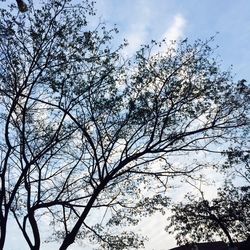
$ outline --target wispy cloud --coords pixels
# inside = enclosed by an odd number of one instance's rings
[[[153,51],[155,53],[160,53],[164,55],[165,52],[171,47],[176,47],[177,45],[176,43],[172,43],[173,41],[177,41],[183,38],[187,22],[185,18],[181,14],[177,14],[173,17],[172,21],[168,27],[161,37],[161,40],[165,40],[165,43],[162,44],[161,48]]]
[[[145,42],[147,35],[145,31],[142,30],[128,35],[127,36],[127,40],[129,43],[129,44],[124,51],[124,54],[128,56],[130,56],[134,54],[139,48],[141,44],[145,43]]]
[[[143,19],[139,18],[141,19],[136,20],[136,23],[133,23],[133,28],[129,29],[126,38],[128,39],[129,45],[126,49],[125,52],[126,55],[131,55],[136,52],[135,51],[139,49],[140,45],[143,44],[147,43],[153,38],[150,32],[154,29],[154,31],[158,29],[159,31],[163,28],[160,25],[158,26],[151,27],[150,19],[154,19],[149,14],[149,12],[147,12],[147,16],[146,14]],[[161,39],[166,39],[166,46],[169,46],[171,41],[180,39],[183,37],[185,29],[187,22],[185,18],[180,14],[176,14],[168,25],[166,30],[161,37]],[[162,49],[165,50],[164,46]]]
[[[171,27],[168,27],[162,38],[167,39],[169,41],[173,40],[177,40],[181,38],[183,36],[184,30],[186,26],[186,21],[184,17],[180,14],[176,14],[178,15],[175,15],[173,21],[170,26]]]
[[[130,55],[134,54],[139,48],[141,44],[147,43],[147,39],[150,34],[149,35],[150,24],[151,26],[151,21],[153,17],[153,13],[151,12],[149,3],[141,0],[134,3],[136,3],[133,7],[133,8],[127,11],[126,16],[127,27],[125,36],[129,43],[129,46],[125,49],[125,54]]]

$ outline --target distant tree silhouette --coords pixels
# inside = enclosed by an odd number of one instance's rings
[[[218,190],[217,198],[215,198],[210,201],[206,200],[203,196],[198,199],[195,195],[189,194],[186,197],[187,201],[175,204],[172,209],[173,214],[170,218],[170,223],[167,227],[168,231],[176,235],[177,242],[179,245],[191,240],[195,242],[215,240],[218,236],[229,243],[233,246],[234,242],[245,240],[249,237],[250,233],[250,183],[249,152],[244,152],[237,150],[228,152],[228,160],[224,167],[229,168],[233,168],[235,164],[239,168],[235,167],[236,171],[241,170],[240,176],[243,177],[245,185],[243,186],[235,186],[227,180],[225,185]]]

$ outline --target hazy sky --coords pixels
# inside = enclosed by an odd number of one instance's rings
[[[199,38],[206,39],[214,35],[219,32],[215,40],[214,45],[219,45],[218,53],[223,61],[222,65],[226,70],[232,63],[236,75],[236,79],[243,78],[250,80],[250,0],[145,0],[96,0],[97,17],[111,26],[115,23],[120,31],[117,39],[127,38],[130,44],[126,52],[131,55],[139,48],[141,43],[147,43],[152,39],[159,40],[165,37],[171,40],[188,38],[191,42]],[[146,250],[164,250],[175,246],[175,242],[173,238],[167,235],[164,231],[166,223],[160,215],[153,218],[147,219],[141,223],[139,228],[149,236],[150,240],[146,246]],[[9,237],[7,243],[6,250],[16,250],[21,249],[26,250],[25,247],[20,248],[19,242],[17,242],[17,231],[11,228],[12,233]],[[71,246],[70,250],[87,249],[86,247]],[[55,245],[43,249],[49,250],[56,249]]]

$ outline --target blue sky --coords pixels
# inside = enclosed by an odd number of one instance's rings
[[[125,0],[121,1],[117,0],[97,0],[96,7],[98,11],[97,16],[111,25],[116,23],[120,31],[119,38],[128,38],[131,48],[128,53],[133,53],[139,44],[149,42],[152,38],[157,40],[166,36],[170,39],[188,38],[192,41],[199,38],[206,39],[214,35],[219,32],[215,40],[214,45],[219,45],[218,53],[223,61],[223,66],[227,69],[232,63],[234,67],[233,71],[237,74],[237,78],[245,78],[250,80],[249,64],[250,60],[250,1],[246,0],[188,0]]]
[[[131,55],[139,48],[140,44],[147,43],[152,39],[160,40],[165,37],[168,39],[183,39],[187,37],[191,42],[198,38],[206,39],[214,35],[219,32],[215,40],[214,45],[219,45],[217,52],[220,56],[223,62],[222,67],[226,69],[233,65],[233,72],[236,73],[236,79],[244,78],[250,82],[250,0],[145,0],[96,0],[97,17],[106,22],[111,27],[116,23],[120,32],[115,42],[127,38],[130,44],[126,52]],[[162,217],[157,215],[152,218],[144,220],[137,229],[149,235],[150,241],[146,245],[146,250],[164,250],[175,246],[175,242],[172,236],[169,236],[163,231],[167,221]],[[20,249],[20,245],[16,245],[17,239],[14,230],[7,245],[6,250],[16,249]],[[83,249],[82,247],[72,246],[71,250]],[[45,249],[47,250],[56,249],[54,245]]]

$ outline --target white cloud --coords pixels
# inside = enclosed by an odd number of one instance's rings
[[[186,27],[186,21],[184,17],[180,14],[176,14],[178,15],[175,15],[173,21],[171,25],[166,31],[163,36],[163,38],[165,38],[169,41],[176,40],[180,39],[183,35],[185,27]]]
[[[148,12],[144,11],[148,14],[144,16],[144,18],[140,18],[134,23],[132,28],[128,30],[126,37],[129,43],[129,45],[125,50],[125,55],[129,55],[130,56],[132,55],[139,49],[141,44],[143,44],[147,43],[152,39],[154,38],[150,33],[153,29],[156,34],[161,31],[162,26],[158,26],[150,27],[154,24],[149,23],[152,18],[153,17],[149,15],[150,12]],[[173,18],[173,20],[168,27],[161,37],[161,39],[166,39],[166,46],[169,46],[171,41],[181,39],[183,36],[186,25],[186,19],[180,14],[176,14]],[[164,51],[165,50],[165,46],[163,46]],[[144,6],[145,10],[147,9]]]
[[[147,236],[149,240],[145,242],[145,250],[164,250],[172,248],[176,246],[176,242],[173,236],[173,235],[168,234],[165,230],[166,225],[167,227],[167,216],[171,214],[168,212],[165,216],[159,213],[157,213],[149,217],[145,218],[141,221],[137,227],[138,228],[137,232],[140,234],[141,233],[145,236]]]
[[[134,54],[140,47],[140,45],[144,44],[147,42],[147,38],[150,34],[149,35],[149,31],[151,24],[151,22],[153,17],[153,13],[151,12],[149,3],[144,1],[137,1],[135,5],[131,8],[126,11],[126,19],[125,23],[127,23],[127,27],[126,31],[125,36],[129,43],[128,47],[125,49],[124,54],[130,56]]]
[[[129,45],[125,48],[124,53],[126,56],[130,56],[134,54],[140,47],[140,45],[144,43],[146,39],[146,32],[142,30],[131,34],[127,36],[127,39],[129,43]]]

